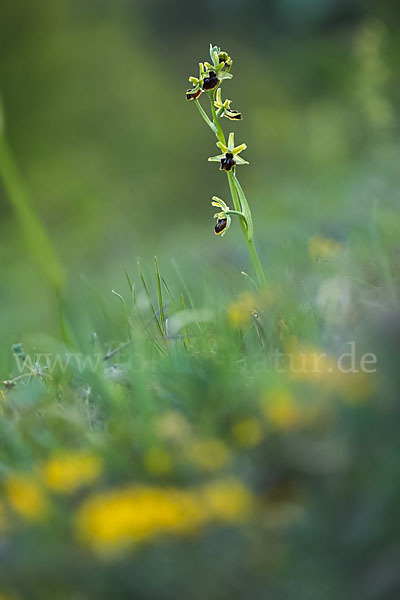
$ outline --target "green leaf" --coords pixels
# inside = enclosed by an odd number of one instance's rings
[[[57,256],[52,242],[41,222],[30,203],[28,192],[21,178],[7,143],[4,136],[0,135],[0,174],[11,205],[13,208],[29,253],[35,261],[48,281],[57,292],[61,292],[65,286],[66,274],[64,268]]]

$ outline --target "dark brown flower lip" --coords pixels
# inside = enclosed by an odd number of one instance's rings
[[[236,163],[233,153],[227,152],[225,155],[225,157],[221,159],[221,165],[220,170],[230,171]]]
[[[242,119],[242,115],[240,112],[233,109],[229,109],[229,111],[226,111],[224,116],[232,120],[240,120]]]
[[[186,99],[189,100],[193,100],[197,98],[201,95],[202,91],[202,89],[200,88],[197,90],[188,89],[186,92]]]
[[[227,219],[225,218],[218,218],[217,222],[214,228],[215,233],[216,235],[220,235],[226,228],[227,224]]]
[[[210,71],[203,81],[203,90],[208,91],[213,89],[218,85],[219,81],[219,80],[214,71]]]

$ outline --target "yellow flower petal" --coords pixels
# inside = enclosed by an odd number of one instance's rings
[[[92,483],[97,480],[102,471],[102,461],[98,456],[84,451],[65,451],[58,453],[45,464],[42,470],[43,478],[45,483],[51,490],[61,493],[72,493],[81,487]]]

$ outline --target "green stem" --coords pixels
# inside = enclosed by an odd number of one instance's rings
[[[233,210],[229,210],[225,211],[225,214],[232,215],[236,215],[240,217],[245,218],[243,213],[241,211]]]
[[[197,107],[202,117],[213,132],[217,135],[217,131],[216,127],[211,121],[202,107],[198,99],[196,97],[195,102]]]
[[[217,115],[216,112],[214,104],[216,89],[214,90],[209,92],[209,96],[210,100],[211,108],[213,119],[214,124],[216,128],[216,134],[218,138],[219,141],[226,145],[225,137]]]
[[[254,232],[251,212],[244,192],[234,172],[232,176],[238,193],[243,213],[246,219],[248,230],[247,239],[246,239],[249,251],[257,276],[260,288],[262,289],[266,287],[267,283],[263,268],[254,243]]]
[[[230,215],[234,215],[238,217],[241,224],[241,225],[243,224],[246,228],[246,219],[243,213],[239,211],[233,210],[229,210],[224,214]]]
[[[261,262],[255,246],[254,244],[254,240],[247,240],[247,244],[248,248],[258,280],[259,286],[261,290],[267,287],[267,282]]]

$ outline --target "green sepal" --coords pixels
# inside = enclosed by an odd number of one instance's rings
[[[230,210],[229,206],[220,198],[216,196],[214,196],[212,197],[212,201],[211,203],[213,206],[220,207],[224,212]]]
[[[233,154],[236,155],[243,151],[247,148],[247,145],[244,143],[237,146],[232,149]]]
[[[209,52],[210,54],[210,58],[214,63],[214,52],[216,52],[218,56],[220,50],[217,46],[213,46],[210,42]]]
[[[221,81],[225,79],[232,79],[233,75],[230,73],[226,71],[222,71],[218,73],[218,77]]]
[[[242,119],[242,115],[239,111],[235,111],[231,110],[229,108],[224,110],[224,116],[231,120],[240,120]]]
[[[249,162],[243,159],[239,156],[235,155],[235,161],[237,165],[249,164]]]
[[[221,150],[224,154],[228,151],[229,147],[229,143],[228,146],[227,146],[221,142],[219,140],[216,144],[218,148],[222,149]]]

